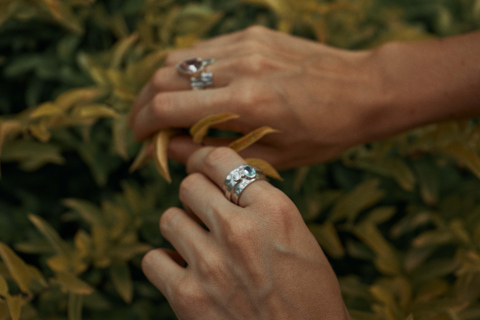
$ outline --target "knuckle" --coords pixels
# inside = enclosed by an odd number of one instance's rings
[[[180,62],[180,58],[178,54],[175,52],[171,52],[171,53],[167,55],[164,61],[164,65],[167,66],[172,66],[177,64]]]
[[[202,179],[202,174],[198,173],[192,173],[182,180],[179,187],[179,197],[181,202],[184,202],[187,197],[187,196],[191,191],[193,186],[194,186],[198,183],[199,179]]]
[[[176,208],[169,208],[164,212],[160,218],[160,229],[163,235],[164,234],[169,230],[175,228],[178,215],[178,209]]]
[[[228,224],[225,231],[226,233],[225,237],[226,239],[226,243],[230,246],[234,248],[239,248],[248,247],[247,243],[251,241],[252,237],[256,232],[256,228],[254,224],[249,221],[245,221],[244,219],[237,219]]]
[[[205,157],[204,165],[205,167],[206,172],[208,172],[213,169],[217,167],[219,163],[228,163],[234,153],[234,151],[227,147],[218,147],[220,148],[215,148],[210,151]]]
[[[148,272],[149,269],[151,269],[151,267],[155,259],[156,254],[157,256],[157,252],[154,248],[153,250],[148,251],[144,256],[142,260],[142,264],[141,264],[143,272]]]
[[[159,90],[163,89],[164,85],[164,81],[162,81],[166,78],[165,73],[165,69],[163,68],[159,68],[161,69],[156,70],[151,78],[151,82],[155,90]]]
[[[207,256],[209,257],[205,257],[198,262],[198,269],[203,278],[212,281],[217,282],[221,281],[222,278],[225,273],[225,264],[224,260],[217,254],[211,254]]]
[[[180,309],[187,310],[198,307],[204,304],[205,300],[205,296],[201,288],[192,281],[183,280],[179,282],[177,286],[173,289],[172,304],[176,307]]]
[[[256,75],[269,68],[269,61],[266,56],[259,52],[254,52],[250,54],[249,54],[245,60],[241,63],[241,67],[245,70],[247,70],[252,74]]]
[[[257,36],[257,35],[265,33],[268,29],[266,27],[259,25],[253,25],[255,26],[251,26],[246,29],[245,30],[245,34],[246,32],[247,36]]]

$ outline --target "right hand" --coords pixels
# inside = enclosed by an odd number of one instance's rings
[[[183,128],[190,127],[203,117],[214,114],[229,112],[238,114],[240,118],[217,126],[217,128],[235,131],[244,134],[265,124],[281,131],[267,136],[240,154],[246,158],[253,157],[264,159],[278,168],[288,168],[320,162],[334,157],[349,147],[368,140],[368,125],[369,110],[383,104],[382,84],[379,69],[373,61],[371,51],[352,52],[337,49],[261,27],[252,27],[243,31],[205,41],[190,49],[174,51],[167,58],[164,66],[157,71],[135,101],[130,120],[136,140],[144,140],[159,130],[166,128]],[[215,58],[216,62],[207,69],[214,74],[214,88],[200,91],[192,91],[188,79],[178,74],[175,68],[177,63],[192,57]],[[184,136],[172,139],[169,149],[170,156],[183,163],[193,151],[200,147]],[[207,138],[204,144],[213,146],[224,145],[229,141]]]

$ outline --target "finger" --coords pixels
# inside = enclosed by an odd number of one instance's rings
[[[190,264],[198,259],[207,249],[209,245],[208,234],[206,230],[204,229],[189,216],[184,210],[177,208],[170,208],[164,212],[160,220],[160,229],[163,236],[167,239],[183,258],[186,262]]]
[[[219,138],[205,137],[201,145],[193,142],[191,136],[176,136],[169,142],[168,152],[169,158],[185,164],[189,157],[195,152],[205,146],[218,147],[223,147],[228,145],[236,139],[234,138]],[[279,160],[279,149],[263,144],[257,143],[238,153],[244,158],[259,158],[268,162],[276,167],[276,165]]]
[[[179,73],[175,67],[164,67],[157,70],[148,83],[144,86],[134,102],[130,115],[130,124],[131,126],[139,110],[152,100],[156,94],[161,92],[178,91],[184,91],[192,89],[189,79]],[[219,60],[207,67],[206,71],[213,73],[213,83],[211,88],[219,88],[227,86],[233,78],[232,72],[228,72],[229,63],[223,60]]]
[[[193,173],[185,178],[180,185],[180,189],[179,196],[182,203],[193,210],[195,214],[207,227],[211,231],[216,230],[220,227],[216,224],[221,221],[230,221],[230,217],[235,214],[237,214],[238,207],[233,205],[231,202],[226,199],[223,191],[204,175],[199,173]]]
[[[221,189],[227,176],[232,170],[246,163],[244,159],[239,156],[236,152],[229,148],[223,147],[218,148],[206,147],[195,152],[187,161],[187,171],[190,173],[198,172],[203,174],[209,178]],[[247,207],[259,201],[264,197],[268,197],[270,193],[268,189],[273,188],[267,181],[256,181],[249,185],[241,195],[239,205],[242,207]]]
[[[142,261],[142,269],[147,278],[168,298],[170,295],[170,288],[174,287],[179,280],[184,277],[186,270],[183,266],[184,262],[180,255],[172,250],[162,249],[155,249],[148,252],[144,257]]]
[[[172,92],[167,92],[156,94],[154,98],[145,106],[141,108],[133,117],[131,125],[135,138],[140,141],[146,139],[154,133],[163,128],[179,128],[190,127],[200,119],[212,114],[226,112],[225,107],[229,102],[231,91],[226,88],[196,91]]]

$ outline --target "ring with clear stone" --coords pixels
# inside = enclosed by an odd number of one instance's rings
[[[266,180],[266,178],[262,171],[252,166],[248,165],[241,165],[230,172],[227,176],[224,183],[223,188],[226,198],[230,201],[237,205],[239,204],[239,199],[243,191],[252,183],[258,180]]]
[[[196,58],[187,59],[177,64],[176,69],[180,74],[189,78],[194,78],[201,77],[202,73],[206,71],[206,67],[214,63],[216,59],[210,59],[204,60],[201,58],[196,57]]]

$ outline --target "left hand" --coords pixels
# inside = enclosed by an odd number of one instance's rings
[[[163,249],[152,250],[143,259],[143,270],[151,282],[165,295],[179,319],[213,320],[222,319],[349,319],[340,291],[336,276],[316,240],[310,232],[296,207],[286,195],[265,181],[257,181],[248,186],[242,194],[238,206],[227,200],[221,188],[229,171],[246,162],[231,149],[206,147],[197,151],[188,160],[187,169],[190,174],[181,184],[179,196],[186,209],[170,208],[161,217],[160,228],[163,235],[179,253]]]

